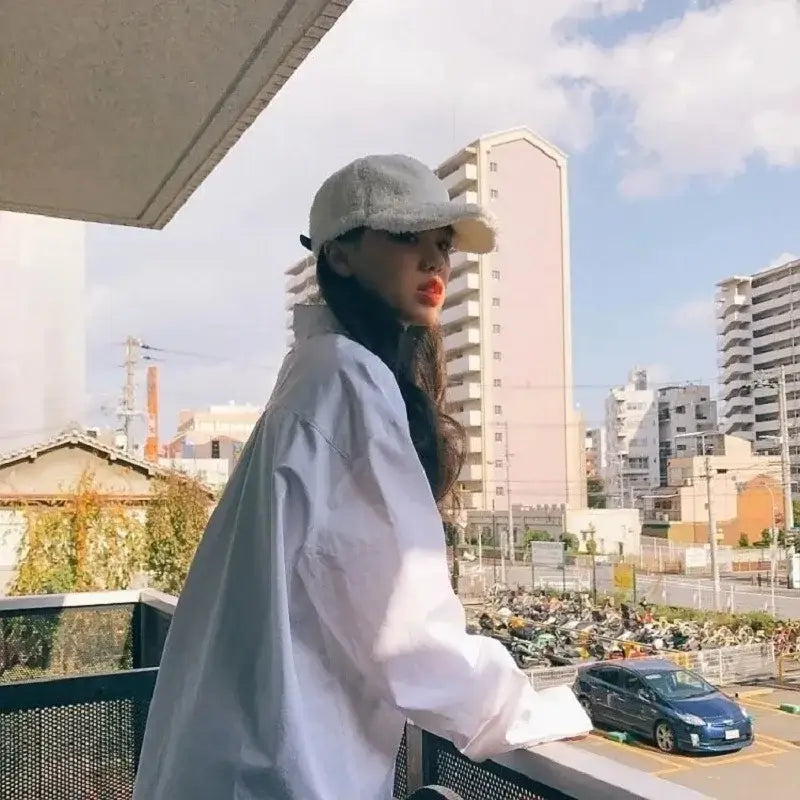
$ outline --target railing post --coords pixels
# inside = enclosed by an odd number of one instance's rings
[[[407,722],[406,731],[406,771],[407,789],[409,794],[422,787],[425,779],[424,771],[423,732],[420,728]]]

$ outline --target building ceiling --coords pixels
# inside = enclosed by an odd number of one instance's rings
[[[350,0],[223,0],[202,3],[185,0],[116,0],[24,0],[0,5],[0,209],[151,228],[163,227],[282,87],[349,4]]]

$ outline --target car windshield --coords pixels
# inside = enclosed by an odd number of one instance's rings
[[[677,670],[646,673],[642,676],[648,687],[667,700],[677,700],[698,697],[714,693],[716,689],[699,676],[686,670],[679,669]]]

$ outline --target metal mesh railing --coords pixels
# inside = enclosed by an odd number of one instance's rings
[[[395,775],[393,797],[397,800],[404,800],[408,795],[408,786],[407,763],[408,751],[407,734],[404,732],[400,747],[397,756],[395,770]]]
[[[106,673],[130,669],[133,665],[133,605],[108,605],[108,606],[52,608],[13,610],[0,610],[0,684],[67,676]]]
[[[147,713],[156,675],[155,668],[110,674],[0,685],[0,800],[130,800]]]
[[[465,800],[571,800],[566,795],[492,762],[475,763],[464,756],[449,742],[423,731],[423,763],[425,767],[425,783],[444,786],[456,792]]]

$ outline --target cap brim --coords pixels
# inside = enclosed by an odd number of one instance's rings
[[[375,230],[384,230],[396,233],[417,232],[451,226],[454,231],[454,245],[459,251],[481,254],[492,252],[495,248],[497,235],[497,225],[494,217],[477,204],[451,203],[431,204],[412,209],[405,209],[373,215],[366,220],[365,226]]]

